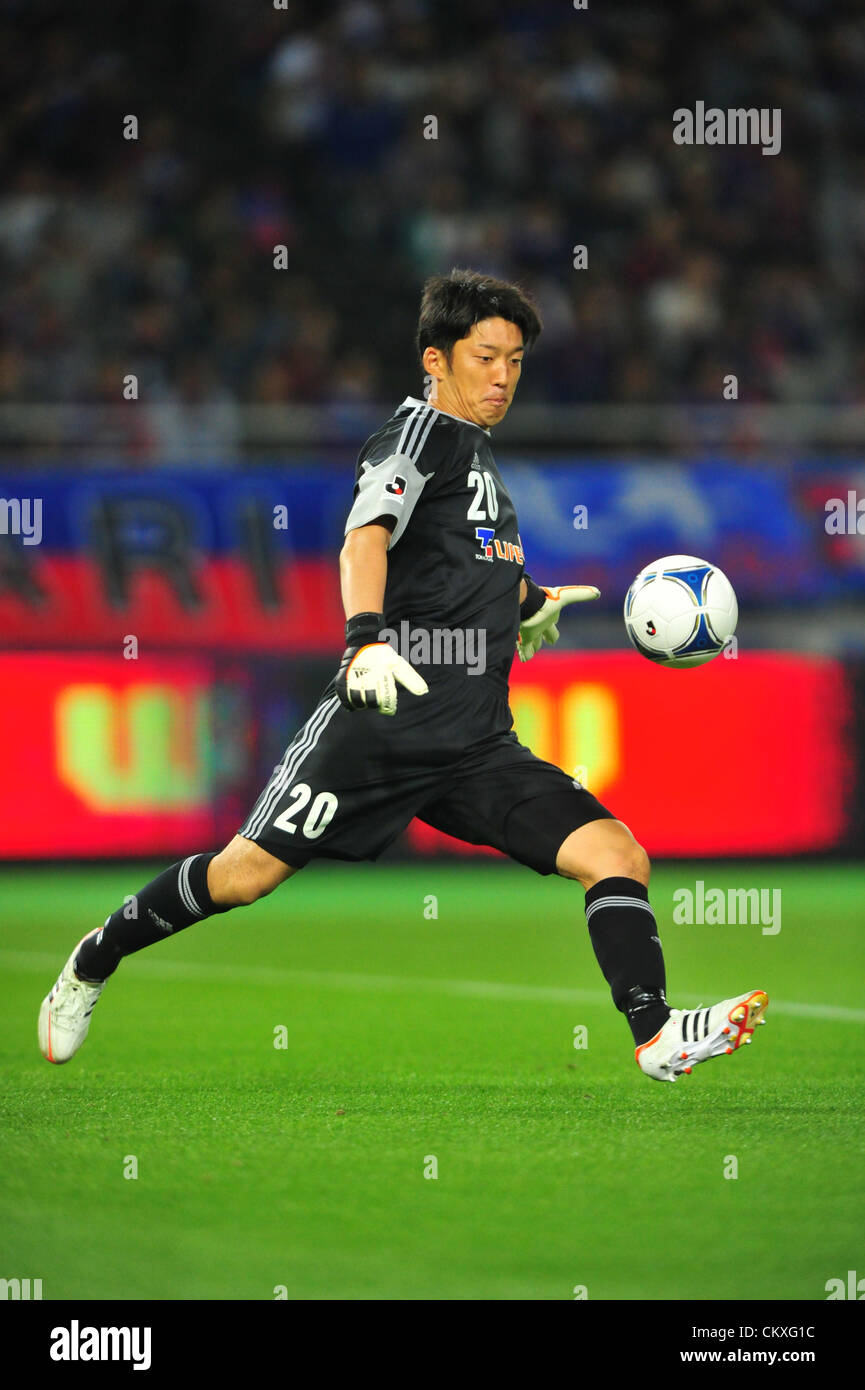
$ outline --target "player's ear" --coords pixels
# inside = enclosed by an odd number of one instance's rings
[[[444,377],[446,362],[443,351],[433,346],[429,346],[423,351],[422,362],[425,372],[440,382]]]

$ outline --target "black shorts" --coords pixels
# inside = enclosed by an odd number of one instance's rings
[[[464,842],[493,847],[543,875],[555,873],[558,849],[572,831],[591,821],[615,817],[561,768],[537,758],[513,733],[506,689],[481,678],[462,677],[459,681],[430,681],[430,695],[415,697],[401,690],[396,714],[391,718],[374,711],[345,711],[330,685],[310,718],[296,735],[239,832],[288,865],[299,867],[318,857],[358,861],[377,859],[414,817]]]

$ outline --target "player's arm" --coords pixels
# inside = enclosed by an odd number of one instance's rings
[[[529,575],[524,575],[520,584],[520,627],[517,643],[517,649],[521,661],[530,660],[545,642],[552,645],[560,639],[557,623],[561,610],[570,603],[588,601],[600,597],[597,587],[584,585],[568,585],[551,588],[536,585]]]
[[[347,621],[362,612],[382,613],[387,575],[387,553],[391,535],[395,522],[393,518],[381,517],[377,521],[349,531],[340,554],[340,576],[342,600]]]
[[[383,515],[375,521],[352,529],[348,533],[340,555],[340,574],[342,598],[346,617],[345,637],[346,647],[336,680],[336,693],[347,710],[374,708],[387,715],[395,714],[397,706],[397,682],[416,695],[428,693],[428,686],[421,676],[388,643],[379,641],[379,634],[384,624],[383,610],[387,573],[387,552],[395,520]]]

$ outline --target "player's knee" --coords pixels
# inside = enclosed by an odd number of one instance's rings
[[[252,871],[235,871],[222,887],[221,903],[235,907],[251,905],[271,893],[283,880],[284,875],[277,876],[272,874]]]
[[[588,824],[573,832],[562,845],[557,860],[557,871],[564,876],[576,879],[587,889],[607,878],[622,878],[635,880],[648,887],[650,875],[650,861],[646,852],[624,823],[612,820],[601,820]]]
[[[233,906],[249,906],[271,891],[271,888],[251,877],[238,876],[233,877],[227,888],[226,899]]]
[[[249,906],[275,890],[294,870],[241,839],[237,838],[210,862],[208,874],[208,888],[214,902],[223,907]]]
[[[650,880],[651,866],[649,856],[645,850],[639,843],[635,842],[625,855],[625,869],[621,876],[634,879],[647,886]]]
[[[590,867],[588,874],[582,876],[583,883],[588,888],[607,878],[622,878],[634,880],[648,887],[650,879],[651,866],[648,854],[640,844],[633,840],[609,846],[595,861]]]

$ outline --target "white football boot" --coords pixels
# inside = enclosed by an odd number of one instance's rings
[[[69,1060],[78,1050],[87,1036],[92,1011],[104,987],[104,982],[95,984],[80,980],[74,971],[74,963],[83,942],[101,930],[97,928],[85,935],[73,950],[53,988],[42,1002],[38,1022],[38,1039],[41,1053],[49,1062],[60,1064]]]
[[[733,1053],[744,1043],[750,1045],[755,1027],[766,1022],[764,1015],[769,1001],[766,992],[758,990],[719,1003],[711,1007],[684,1011],[674,1009],[659,1032],[635,1051],[636,1061],[645,1074],[657,1080],[674,1082],[681,1073],[690,1074],[694,1065],[716,1056]]]

